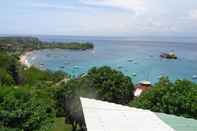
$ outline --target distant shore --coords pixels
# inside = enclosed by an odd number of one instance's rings
[[[31,67],[31,65],[28,60],[28,57],[33,53],[31,52],[26,52],[24,53],[20,56],[20,60],[19,60],[21,64],[29,68]]]

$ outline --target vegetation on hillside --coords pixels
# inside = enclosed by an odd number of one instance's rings
[[[0,96],[0,130],[17,130],[15,131],[22,130],[29,131],[38,130],[42,131],[47,130],[53,126],[53,121],[55,118],[55,102],[52,96],[51,97],[51,92],[53,92],[52,85],[68,76],[62,72],[58,72],[44,71],[34,68],[34,67],[27,69],[20,65],[16,57],[5,53],[0,53],[0,91],[1,89]]]
[[[155,112],[160,112],[169,114],[173,114],[179,116],[187,117],[197,119],[197,84],[190,82],[192,81],[184,80],[178,80],[174,82],[172,82],[167,78],[162,78],[159,82],[154,85],[152,89],[130,103],[130,106],[134,106],[140,108],[147,109],[151,110]]]
[[[47,70],[40,70],[34,67],[26,68],[19,63],[17,57],[4,52],[0,53],[0,87],[1,91],[0,96],[0,129],[9,130],[48,130],[54,126],[54,121],[55,117],[65,118],[65,122],[72,125],[74,131],[80,128],[81,126],[81,130],[85,130],[85,126],[82,111],[80,104],[79,97],[81,96],[103,100],[123,104],[127,104],[133,97],[132,93],[133,87],[132,81],[129,77],[125,76],[120,72],[107,67],[96,68],[92,68],[87,74],[80,77],[69,80],[67,83],[63,83],[57,84],[61,81],[66,77],[68,77],[68,75],[62,72],[54,72]]]
[[[92,68],[87,74],[82,77],[75,79],[73,79],[62,85],[57,89],[55,97],[57,100],[57,106],[58,112],[63,114],[58,114],[61,116],[65,116],[67,122],[71,124],[72,124],[73,130],[74,131],[77,129],[77,126],[80,126],[81,130],[85,130],[85,125],[82,111],[80,101],[80,96],[108,101],[121,104],[128,104],[129,101],[132,100],[133,96],[132,91],[133,93],[134,88],[133,84],[130,78],[126,76],[124,76],[121,72],[114,70],[109,67],[103,67],[99,68]]]
[[[56,48],[65,49],[80,50],[93,49],[94,47],[95,46],[91,43],[86,42],[82,43],[76,42],[63,42],[65,43],[59,42],[45,42],[41,41],[37,38],[33,37],[0,37],[0,49],[1,51],[5,51],[14,54],[20,54],[25,52],[28,51],[43,49],[52,49]]]
[[[98,68],[95,67],[91,69],[84,75],[80,76],[77,78],[73,78],[66,82],[61,81],[70,77],[65,73],[60,71],[56,72],[45,70],[41,70],[34,67],[26,68],[19,63],[17,54],[30,49],[30,47],[34,47],[31,49],[42,49],[45,47],[38,47],[44,43],[39,43],[38,39],[32,37],[23,39],[14,38],[6,40],[0,40],[0,43],[7,43],[0,46],[5,45],[8,47],[0,49],[0,121],[0,130],[5,131],[18,131],[22,130],[27,131],[47,131],[53,129],[57,129],[57,120],[61,120],[62,125],[62,118],[65,118],[65,129],[71,129],[74,131],[78,130],[85,131],[86,129],[79,97],[84,97],[97,99],[116,103],[151,110],[155,112],[160,112],[197,119],[197,84],[191,82],[186,80],[177,80],[176,82],[172,82],[166,78],[162,78],[159,82],[153,85],[152,89],[144,93],[138,98],[133,99],[134,86],[131,79],[120,72],[105,66]],[[8,43],[12,43],[10,47]]]
[[[5,86],[1,86],[0,89],[1,90],[0,95],[0,130],[2,130],[5,128],[18,130],[31,131],[36,130],[43,131],[47,131],[47,129],[51,128],[53,124],[54,120],[55,114],[52,103],[53,103],[45,94],[45,93],[40,92],[40,94],[37,93],[32,90],[29,89],[29,87],[21,87],[23,86],[17,87],[21,89],[17,89],[16,87],[9,86],[11,87]]]
[[[57,72],[53,72],[48,70],[45,71],[35,68],[36,67],[26,68],[19,63],[17,58],[14,56],[10,55],[6,53],[0,53],[0,72],[1,70],[0,77],[0,85],[15,85],[30,84],[34,84],[45,81],[43,82],[53,83],[57,82],[61,80],[65,77],[69,77],[68,76],[66,73],[59,71]]]

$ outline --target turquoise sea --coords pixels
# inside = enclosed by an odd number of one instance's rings
[[[38,67],[45,69],[56,70],[61,70],[66,72],[74,76],[77,76],[88,71],[91,67],[95,66],[99,67],[100,66],[106,65],[121,71],[132,78],[135,83],[142,80],[148,80],[154,83],[157,82],[160,76],[168,76],[171,80],[182,79],[188,79],[197,82],[197,80],[193,79],[192,80],[192,76],[197,75],[197,38],[191,37],[94,37],[60,36],[37,36],[43,41],[69,42],[74,41],[79,41],[91,42],[95,44],[95,49],[93,50],[80,51],[64,50],[57,49],[49,50],[34,51],[28,59],[31,64]],[[162,52],[169,52],[171,51],[175,51],[179,59],[177,60],[166,60],[159,57]],[[136,76],[133,75],[136,74]]]

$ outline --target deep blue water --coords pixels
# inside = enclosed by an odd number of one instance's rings
[[[197,38],[189,37],[186,38],[182,37],[133,37],[129,38],[117,37],[93,37],[53,36],[39,36],[40,39],[44,41],[86,41],[94,43],[96,49],[92,50],[82,51],[62,50],[58,49],[50,50],[34,51],[33,55],[31,55],[29,59],[31,64],[36,66],[40,66],[40,64],[44,64],[42,68],[53,70],[62,70],[72,75],[76,76],[86,72],[93,66],[100,66],[107,65],[119,70],[120,70],[125,74],[131,76],[134,82],[142,80],[148,80],[152,82],[157,82],[160,76],[169,76],[169,78],[173,80],[180,79],[188,79],[197,82],[197,80],[192,79],[192,75],[197,75]],[[164,60],[159,57],[162,52],[169,52],[174,50],[179,58],[178,60]],[[137,74],[136,76],[133,76],[133,72]],[[132,62],[127,61],[132,59]]]

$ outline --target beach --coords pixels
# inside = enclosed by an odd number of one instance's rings
[[[31,52],[26,52],[20,56],[20,60],[19,60],[21,64],[29,68],[31,66],[28,60],[28,57],[33,53]]]

